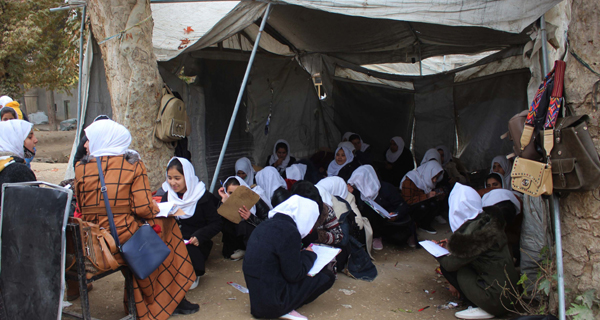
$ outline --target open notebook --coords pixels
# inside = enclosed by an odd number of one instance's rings
[[[312,277],[319,273],[322,269],[338,255],[341,251],[341,249],[323,245],[316,244],[312,244],[312,250],[317,254],[317,258],[314,263],[312,268],[309,270],[308,275]]]
[[[444,256],[449,254],[449,251],[432,241],[428,240],[424,241],[420,241],[419,244],[432,255],[437,258],[438,257]]]

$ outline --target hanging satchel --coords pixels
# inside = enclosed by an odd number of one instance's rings
[[[187,115],[184,101],[176,97],[167,86],[163,90],[163,95],[161,99],[161,105],[155,123],[155,136],[160,140],[166,142],[171,142],[180,140],[191,134],[191,126]]]
[[[114,255],[120,253],[111,234],[106,230],[98,225],[78,218],[70,217],[68,222],[78,224],[82,242],[83,250],[84,262],[86,273],[86,278],[90,279],[96,275],[112,270],[116,270],[120,265]]]
[[[106,211],[110,225],[110,231],[113,236],[115,244],[128,266],[138,279],[145,279],[161,265],[171,252],[168,247],[147,222],[143,224],[124,245],[121,245],[117,233],[113,215],[110,205],[103,173],[101,165],[101,159],[96,156],[99,177],[101,184],[101,189],[106,208]]]

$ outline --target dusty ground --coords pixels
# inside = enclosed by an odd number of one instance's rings
[[[454,314],[456,310],[438,310],[436,306],[445,304],[449,301],[455,301],[447,289],[447,282],[435,273],[436,260],[423,249],[415,250],[406,246],[398,247],[386,244],[384,250],[375,252],[374,256],[379,275],[373,282],[354,280],[341,273],[333,287],[314,302],[302,308],[298,311],[311,319],[383,319],[390,318],[413,319],[455,319]],[[199,286],[187,294],[187,299],[200,305],[200,312],[192,315],[173,317],[177,319],[251,319],[248,295],[240,292],[226,283],[232,281],[245,286],[242,270],[242,261],[232,261],[223,259],[220,253],[222,248],[220,234],[213,239],[215,243],[208,262],[206,275],[201,278]],[[110,320],[123,318],[124,314],[122,301],[124,280],[120,274],[115,274],[95,282],[94,289],[90,293],[90,301],[92,316],[99,319]],[[53,157],[62,153],[68,156],[75,132],[48,132],[40,131],[36,133],[39,140],[37,157]],[[55,183],[62,181],[67,167],[66,163],[47,163],[33,162],[32,168],[39,180]],[[437,225],[438,235],[420,234],[420,239],[438,239],[447,238],[450,234],[448,225],[442,226]],[[69,310],[80,311],[79,300],[75,300]],[[347,295],[339,289],[351,290],[355,292]],[[427,306],[431,307],[421,312],[416,311]]]
[[[48,126],[40,125],[35,125],[35,135],[39,141],[36,147],[36,156],[34,159],[35,162],[65,163],[68,161],[76,132],[74,131],[45,131]]]

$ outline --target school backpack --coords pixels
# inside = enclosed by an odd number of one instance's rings
[[[174,95],[168,87],[164,87],[163,90],[163,95],[160,106],[155,125],[155,135],[160,141],[169,142],[177,141],[186,137],[191,133],[191,127],[188,119],[184,102],[179,98]]]

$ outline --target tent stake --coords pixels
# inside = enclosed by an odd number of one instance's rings
[[[548,62],[547,38],[547,34],[545,18],[543,14],[540,18],[540,22],[542,46],[542,69],[543,73],[542,75],[542,79],[550,72]]]
[[[85,25],[86,11],[87,6],[84,5],[82,9],[82,15],[80,31],[79,59],[79,73],[78,77],[77,110],[77,132],[80,133],[80,129],[83,124],[81,120],[82,98],[81,92],[82,90],[82,86],[81,82],[82,74],[83,54]],[[80,136],[78,133],[75,138],[75,144],[79,146]]]
[[[212,193],[214,190],[225,154],[227,147],[233,128],[234,124],[239,108],[247,82],[260,41],[262,33],[264,30],[272,4],[268,3],[267,7],[264,14],[251,54],[248,64],[240,89],[232,115],[221,151],[219,157],[211,183],[209,191]]]
[[[564,279],[563,262],[562,251],[561,228],[560,220],[559,199],[556,195],[552,195],[552,208],[554,219],[555,238],[557,271],[558,289],[558,304],[559,320],[565,320],[565,300]]]

